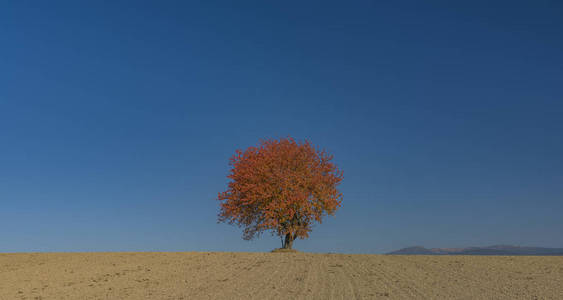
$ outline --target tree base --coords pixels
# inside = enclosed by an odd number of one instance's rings
[[[293,249],[278,248],[271,251],[273,253],[299,253],[299,251],[294,249]]]

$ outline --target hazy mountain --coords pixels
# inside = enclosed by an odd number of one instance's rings
[[[432,255],[437,253],[433,253],[430,249],[427,249],[421,246],[412,246],[414,247],[409,247],[388,253],[387,254],[407,255]]]
[[[531,247],[524,247],[508,245],[493,245],[495,246],[481,247],[453,248],[434,248],[428,249],[421,246],[408,247],[388,253],[386,254],[395,255],[531,255],[535,256],[542,255],[559,255],[563,256],[563,248],[553,248]]]

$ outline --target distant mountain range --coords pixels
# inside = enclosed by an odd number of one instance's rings
[[[553,256],[563,256],[563,248],[553,248],[531,247],[523,247],[508,245],[493,245],[495,246],[481,247],[453,248],[432,248],[430,249],[419,246],[410,247],[391,252],[386,254],[393,255],[519,255],[542,256],[548,255]]]

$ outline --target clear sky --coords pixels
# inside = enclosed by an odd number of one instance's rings
[[[217,193],[226,189],[229,158],[235,150],[256,144],[260,138],[293,136],[329,150],[344,173],[342,209],[313,231],[309,240],[295,242],[296,249],[315,252],[379,253],[413,245],[436,247],[505,244],[563,247],[563,6],[560,1],[439,1],[424,4],[419,1],[224,1],[128,1],[3,1],[0,10],[0,252],[39,251],[267,251],[280,246],[280,240],[267,234],[257,241],[244,241],[238,228],[217,222]]]

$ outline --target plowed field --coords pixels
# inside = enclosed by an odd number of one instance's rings
[[[406,256],[282,253],[58,253],[0,254],[0,299],[563,299],[563,257],[455,256]]]

